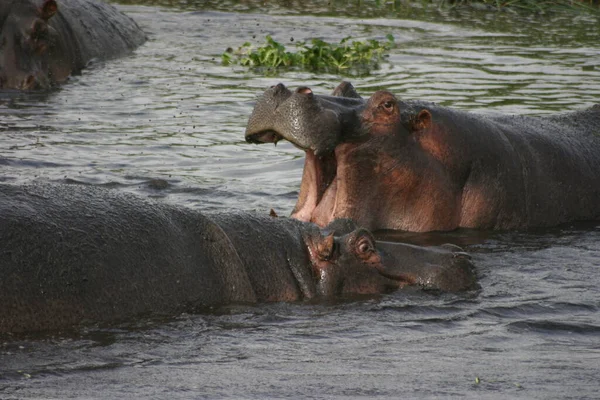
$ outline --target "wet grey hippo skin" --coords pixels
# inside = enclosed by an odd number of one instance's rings
[[[38,184],[19,186],[0,183],[0,332],[38,331],[63,329],[89,322],[115,322],[146,315],[174,315],[178,313],[200,311],[208,307],[240,302],[246,303],[316,299],[338,296],[385,293],[409,285],[451,291],[458,291],[477,287],[470,258],[455,247],[426,248],[394,243],[376,243],[370,233],[347,221],[338,222],[323,230],[312,224],[291,219],[240,213],[204,215],[195,210],[151,201],[114,190],[80,185]]]
[[[336,218],[349,218],[367,229],[392,229],[414,231],[452,230],[458,228],[511,229],[551,226],[571,221],[600,219],[600,105],[581,111],[540,117],[522,116],[480,115],[419,101],[401,101],[388,91],[378,91],[368,99],[361,99],[349,82],[344,82],[334,90],[334,96],[320,96],[303,86],[293,93],[280,84],[269,89],[260,97],[248,122],[246,138],[249,142],[262,143],[286,139],[307,152],[300,192],[292,217],[325,226]]]
[[[80,71],[92,60],[104,60],[128,54],[146,40],[144,33],[134,21],[120,12],[113,6],[98,0],[0,0],[0,89],[12,89],[23,90],[46,89],[63,82],[72,74]]]

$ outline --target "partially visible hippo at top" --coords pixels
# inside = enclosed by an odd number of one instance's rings
[[[313,224],[290,219],[237,213],[204,215],[195,210],[151,201],[115,190],[79,185],[35,184],[23,186],[0,184],[0,333],[43,331],[67,329],[86,323],[110,323],[148,315],[174,315],[226,304],[317,299],[358,294],[375,294],[389,292],[409,285],[447,291],[460,291],[477,287],[475,272],[468,256],[455,246],[428,248],[396,243],[376,242],[367,230],[356,227],[351,221],[338,220],[323,231]]]
[[[420,101],[401,101],[388,91],[377,91],[367,100],[361,98],[349,82],[343,82],[331,96],[314,94],[304,86],[293,92],[281,84],[269,88],[258,101],[248,123],[245,137],[249,142],[264,143],[286,139],[307,152],[299,196],[292,217],[324,226],[337,218],[350,218],[368,229],[391,229],[413,231],[446,231],[458,228],[509,229],[551,226],[571,221],[600,219],[600,105],[581,111],[541,117],[480,115]]]
[[[135,21],[120,12],[113,6],[98,0],[0,0],[0,89],[32,90],[39,89],[47,89],[66,80],[70,75],[78,72],[94,59],[102,60],[125,55],[146,41],[146,37]]]

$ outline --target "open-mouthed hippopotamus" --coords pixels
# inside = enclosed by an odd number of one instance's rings
[[[468,256],[455,246],[428,248],[396,243],[376,242],[368,231],[357,227],[350,221],[339,220],[323,231],[313,224],[290,219],[239,213],[204,215],[195,210],[155,202],[114,190],[80,185],[36,184],[21,186],[0,183],[0,332],[38,331],[64,329],[87,322],[114,322],[151,314],[167,315],[237,302],[247,303],[315,299],[356,294],[379,294],[410,285],[447,291],[459,291],[476,287],[475,275]]]
[[[12,89],[23,90],[46,89],[63,82],[72,74],[81,71],[92,59],[108,59],[128,54],[145,41],[145,35],[134,21],[120,12],[113,6],[98,0],[1,0],[0,5],[0,89]]]
[[[246,137],[248,142],[263,143],[286,139],[307,152],[299,197],[291,217],[325,226],[336,218],[349,218],[369,229],[392,229],[414,231],[452,230],[458,228],[510,229],[549,226],[576,220],[596,220],[600,218],[600,105],[581,111],[544,117],[480,115],[418,101],[401,101],[387,91],[378,91],[367,100],[362,99],[348,82],[343,82],[330,97],[317,95],[304,86],[293,93],[281,84],[268,89],[258,101],[248,123]]]

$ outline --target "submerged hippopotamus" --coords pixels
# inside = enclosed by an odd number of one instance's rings
[[[12,89],[23,90],[46,89],[63,82],[72,74],[81,71],[92,59],[107,59],[127,54],[144,42],[146,38],[144,34],[134,21],[120,12],[114,7],[98,0],[1,0],[0,5],[0,89]]]
[[[291,219],[240,213],[204,215],[195,210],[154,202],[114,190],[80,185],[38,184],[19,186],[0,183],[0,332],[38,331],[62,329],[88,322],[113,322],[144,315],[167,315],[237,302],[245,303],[315,299],[355,294],[374,294],[387,292],[410,285],[447,291],[459,291],[476,287],[476,281],[470,258],[456,246],[428,248],[396,243],[375,242],[371,234],[348,221],[340,220],[323,230],[312,224]]]
[[[362,99],[348,82],[344,82],[334,90],[333,96],[317,95],[304,86],[293,93],[281,84],[268,89],[257,103],[248,123],[246,137],[248,142],[263,143],[286,139],[307,152],[298,202],[291,216],[325,226],[336,218],[350,218],[368,229],[392,229],[414,231],[445,231],[460,228],[510,229],[549,226],[576,220],[596,220],[600,218],[600,105],[578,112],[540,117],[480,115],[419,101],[401,101],[388,91],[378,91],[367,100]]]

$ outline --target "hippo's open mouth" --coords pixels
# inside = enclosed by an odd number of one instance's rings
[[[346,210],[339,209],[348,206],[346,202],[336,198],[342,194],[346,195],[343,181],[338,178],[348,172],[347,166],[337,161],[345,157],[340,151],[340,146],[361,136],[363,129],[356,129],[360,121],[360,113],[365,103],[355,91],[351,84],[344,82],[334,90],[333,96],[315,95],[309,87],[300,87],[294,93],[281,84],[270,87],[258,100],[247,124],[245,136],[249,143],[276,143],[280,140],[285,139],[306,153],[304,172],[298,201],[292,215],[296,219],[313,222],[323,227],[336,217],[343,217]]]
[[[334,214],[337,215],[336,210],[339,180],[337,178],[337,171],[338,165],[335,151],[319,156],[310,150],[306,150],[305,164],[300,191],[297,203],[292,213],[292,217],[302,221],[306,221],[313,222],[321,226],[325,226],[334,219]]]
[[[306,148],[297,143],[289,142],[306,152],[304,169],[300,191],[297,203],[290,217],[307,222],[313,222],[321,226],[325,226],[335,218],[336,212],[336,198],[340,184],[336,178],[338,165],[335,150],[317,155],[314,150]],[[285,139],[283,135],[273,130],[264,130],[247,136],[246,140],[251,143],[276,143],[281,140]]]

